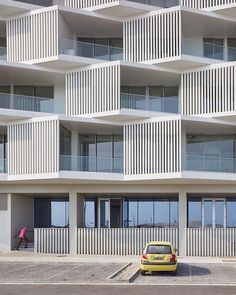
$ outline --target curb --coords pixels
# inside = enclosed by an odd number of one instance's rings
[[[127,268],[133,263],[130,262],[126,264],[119,269],[109,276],[107,278],[108,280],[112,280],[116,278],[114,277],[116,277]]]

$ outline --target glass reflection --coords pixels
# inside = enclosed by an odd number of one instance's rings
[[[223,228],[224,226],[224,201],[222,200],[216,200],[215,203],[215,228]]]
[[[227,200],[226,211],[226,219],[227,227],[230,228],[235,228],[236,226],[236,199],[232,199],[228,198]]]
[[[84,226],[87,228],[95,228],[96,226],[96,200],[92,199],[86,199],[84,205]]]
[[[207,228],[212,228],[213,226],[212,212],[213,202],[210,200],[205,200],[204,203],[203,207],[204,213],[204,227]]]
[[[138,227],[144,228],[148,228],[153,227],[153,200],[143,200],[138,202]]]
[[[101,200],[100,203],[100,227],[103,228],[109,228],[110,226],[110,204],[109,200]]]

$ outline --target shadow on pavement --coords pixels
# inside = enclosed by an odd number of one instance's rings
[[[194,265],[183,263],[178,263],[178,271],[177,276],[180,277],[200,276],[206,276],[211,274],[211,270],[205,267],[202,267]],[[146,275],[165,276],[172,276],[172,274],[171,273],[163,272],[152,272],[154,273],[146,274]]]

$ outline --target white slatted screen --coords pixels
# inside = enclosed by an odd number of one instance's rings
[[[124,61],[137,62],[159,59],[177,56],[181,54],[181,14],[180,10],[165,12],[162,9],[161,12],[157,11],[155,15],[144,17],[139,17],[129,20],[124,23],[123,37],[124,47]]]
[[[119,0],[65,0],[64,3],[66,7],[68,7],[80,9],[85,9],[91,7],[107,4],[112,3],[119,2]]]
[[[8,125],[8,175],[21,175],[32,174],[49,173],[58,172],[59,168],[59,120],[46,120],[40,121],[26,122]]]
[[[227,66],[225,67],[219,67],[215,68],[183,73],[181,80],[182,102],[182,114],[186,115],[190,115],[207,114],[220,112],[235,111],[235,105],[236,85],[235,81],[236,77],[235,66]]]
[[[125,125],[124,130],[124,155],[125,175],[149,174],[164,173],[173,173],[181,171],[181,120],[170,120],[168,121],[160,121],[135,124]]]
[[[207,8],[221,6],[225,5],[232,4],[236,3],[236,0],[181,0],[181,5],[187,7],[198,9],[202,9]]]
[[[74,115],[89,114],[99,112],[103,112],[117,110],[120,108],[120,65],[112,65],[110,66],[101,66],[90,69],[87,69],[75,72],[69,73],[66,76],[66,111],[67,115]]]
[[[7,20],[6,24],[7,38],[7,60],[11,62],[20,62],[33,60],[58,55],[58,10],[52,10],[47,11],[43,12],[35,13],[25,16],[19,16],[15,18]]]

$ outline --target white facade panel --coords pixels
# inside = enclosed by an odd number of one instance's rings
[[[123,36],[124,48],[124,61],[137,62],[159,59],[177,56],[181,54],[181,14],[180,10],[165,12],[164,13],[162,9],[162,13],[157,12],[157,14],[145,17],[138,17],[134,19],[126,21],[124,24]]]
[[[124,130],[124,171],[125,175],[139,175],[165,173],[175,173],[181,171],[181,120],[168,120],[166,121],[159,121],[136,124],[125,125]]]
[[[59,121],[54,119],[50,120],[45,119],[31,122],[26,122],[8,125],[8,175],[25,175],[30,174],[51,173],[59,171]]]
[[[98,112],[102,112],[118,110],[120,107],[120,65],[112,65],[110,66],[102,66],[70,73],[66,74],[66,111],[67,115],[74,115],[89,114]]]
[[[66,7],[74,8],[79,9],[84,9],[92,7],[106,4],[119,2],[119,0],[65,0],[64,3]]]
[[[32,60],[58,55],[58,10],[50,10],[45,12],[35,13],[30,15],[22,16],[7,20],[6,24],[7,40],[7,60],[11,62],[20,62]]]
[[[235,66],[227,66],[225,67],[219,67],[211,69],[207,69],[203,70],[187,72],[182,74],[181,82],[182,98],[182,114],[187,115],[194,115],[215,113],[222,112],[235,111],[235,103],[236,85],[235,81],[236,77]]]

